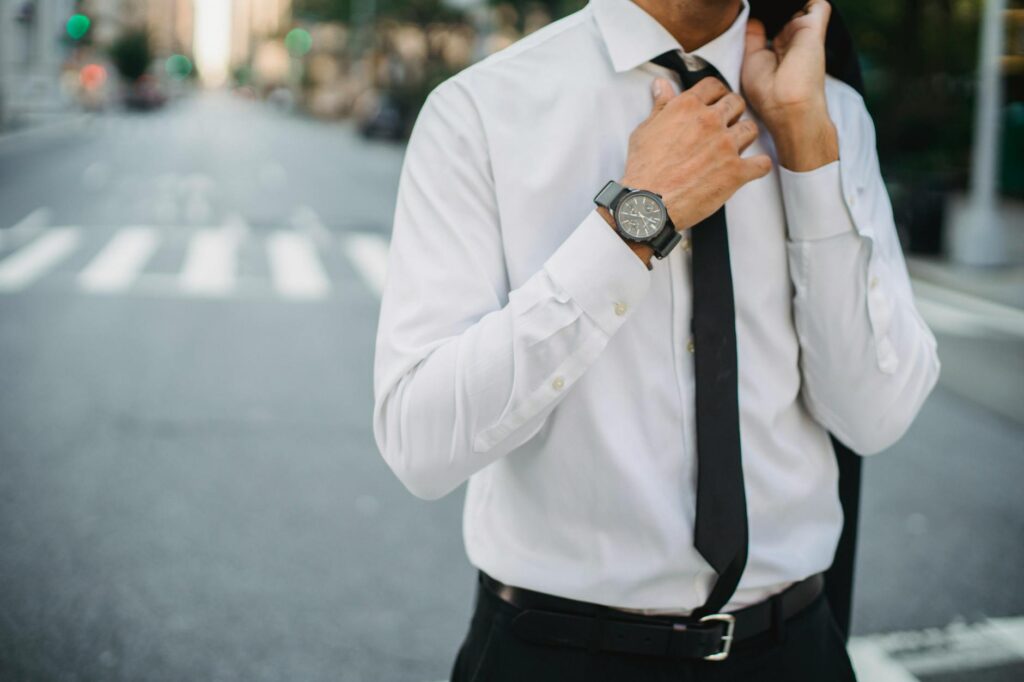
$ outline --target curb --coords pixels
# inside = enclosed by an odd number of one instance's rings
[[[84,126],[93,118],[93,114],[77,113],[52,121],[31,125],[6,132],[0,132],[0,151],[12,144],[41,135],[60,133],[78,127]]]

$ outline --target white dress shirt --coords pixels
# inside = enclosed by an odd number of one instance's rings
[[[686,612],[704,603],[716,575],[693,546],[696,470],[690,267],[687,240],[649,270],[594,210],[593,197],[606,181],[622,177],[630,132],[651,112],[653,77],[679,78],[647,60],[681,46],[657,21],[629,0],[592,0],[588,6],[451,77],[431,93],[415,124],[402,170],[376,348],[374,431],[382,455],[401,481],[420,498],[440,498],[468,479],[463,530],[469,561],[504,583],[621,608]],[[935,339],[916,310],[877,159],[873,124],[858,93],[831,77],[825,86],[829,111],[839,133],[840,161],[803,174],[779,168],[741,188],[726,204],[736,312],[742,457],[749,522],[749,560],[728,612],[758,601],[831,564],[843,520],[830,432],[861,454],[877,453],[900,439],[938,378]],[[739,91],[747,6],[729,30],[693,53],[708,61]],[[775,152],[765,129],[744,155]]]

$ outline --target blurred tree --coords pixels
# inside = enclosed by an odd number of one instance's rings
[[[862,56],[868,103],[875,119],[882,162],[889,170],[912,180],[922,175],[961,187],[966,179],[970,148],[980,0],[909,0],[899,3],[871,0],[847,1],[838,3],[847,18]]]
[[[462,11],[447,4],[441,0],[295,0],[294,11],[296,16],[312,20],[351,22],[357,23],[369,19],[371,10],[376,18],[387,18],[424,24],[434,21],[458,21],[464,16]]]
[[[123,79],[129,82],[134,82],[146,73],[153,58],[153,54],[148,33],[144,30],[138,29],[129,29],[120,35],[110,46],[110,54],[116,69]]]

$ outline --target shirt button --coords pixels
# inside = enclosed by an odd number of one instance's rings
[[[869,282],[869,287],[872,291],[876,288],[879,283],[879,278],[876,276],[872,276]]]
[[[681,245],[685,252],[691,252],[691,242],[689,237],[683,237],[681,241]]]
[[[693,353],[694,353],[695,349],[694,341],[692,337],[687,341],[686,348],[688,352]]]
[[[614,311],[617,316],[623,316],[627,312],[628,308],[627,304],[620,302],[616,302],[614,305]]]
[[[564,379],[560,376],[555,378],[552,382],[552,386],[555,390],[559,390],[559,391],[563,389],[565,384]]]
[[[850,194],[847,198],[848,205],[852,207],[856,204],[856,197],[854,194]]]

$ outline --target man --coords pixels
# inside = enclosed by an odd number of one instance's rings
[[[468,479],[463,528],[468,557],[480,571],[475,614],[452,673],[455,680],[851,680],[855,675],[822,591],[821,574],[832,562],[843,521],[830,433],[859,454],[877,453],[901,438],[937,380],[936,341],[916,310],[878,164],[871,121],[856,90],[826,74],[824,42],[831,8],[824,0],[810,0],[768,44],[763,23],[750,18],[749,0],[592,0],[587,7],[465,70],[431,92],[412,133],[401,178],[375,364],[375,436],[388,465],[415,495],[440,498]]]

